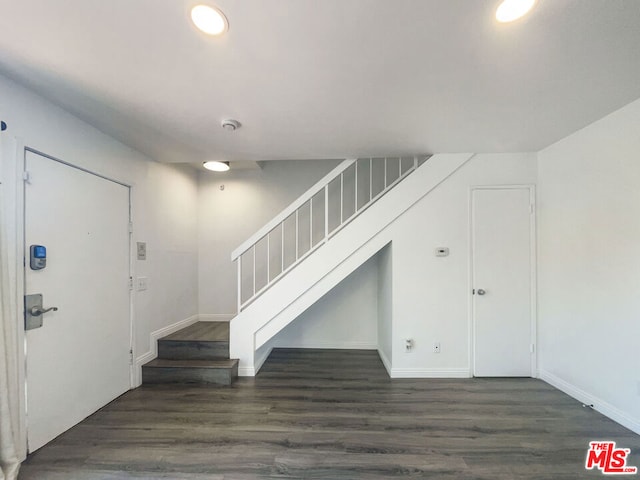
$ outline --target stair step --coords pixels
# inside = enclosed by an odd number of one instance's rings
[[[165,359],[183,359],[204,360],[229,359],[229,322],[197,322],[187,327],[172,334],[166,336],[158,340],[158,358]]]
[[[237,376],[238,370],[238,359],[197,360],[185,359],[177,360],[157,358],[142,366],[142,374],[143,384],[176,383],[190,383],[209,384],[230,385]]]
[[[208,322],[200,321],[164,337],[160,340],[196,341],[229,341],[229,322]]]
[[[229,322],[198,322],[158,340],[158,357],[142,367],[143,384],[176,383],[189,383],[231,385],[238,374],[238,360],[229,360]]]
[[[180,340],[158,340],[158,358],[163,359],[181,360],[179,359],[204,360],[229,359],[229,342],[182,341]]]

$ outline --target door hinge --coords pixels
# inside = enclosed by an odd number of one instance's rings
[[[534,204],[532,203],[530,203],[530,214],[533,214],[534,212]]]
[[[129,221],[128,228],[129,233],[133,233],[133,224],[134,223],[130,222]]]
[[[132,291],[134,286],[134,283],[133,278],[131,275],[128,280],[128,286],[130,291]]]
[[[129,364],[132,365],[133,365],[134,360],[133,355],[133,351],[131,348],[129,351]]]
[[[22,174],[22,178],[24,182],[29,183],[31,179],[30,174],[28,171],[23,171]]]
[[[535,344],[531,343],[533,344],[530,344],[530,353],[533,353],[531,354],[535,353]]]

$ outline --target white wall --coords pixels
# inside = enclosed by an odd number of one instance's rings
[[[150,339],[150,333],[183,320],[196,319],[198,308],[197,195],[197,180],[195,171],[189,167],[180,167],[146,161],[143,175],[135,179],[134,194],[134,240],[147,242],[147,261],[135,261],[136,276],[148,276],[148,290],[136,292],[135,305],[136,345],[136,357],[156,349],[155,337]]]
[[[470,236],[469,207],[469,190],[472,185],[536,184],[536,154],[478,154],[393,224],[393,356],[392,363],[394,376],[468,376],[470,371],[469,345],[470,341],[469,304],[470,300],[469,268]],[[437,247],[450,247],[450,256],[437,258],[434,253]],[[410,353],[405,353],[404,339],[413,339],[414,347]],[[436,341],[441,343],[441,353],[433,354],[433,345]]]
[[[378,290],[377,294],[378,318],[377,330],[378,340],[378,350],[381,358],[385,366],[390,374],[393,348],[393,324],[392,320],[393,294],[392,276],[393,268],[392,243],[378,252]]]
[[[198,179],[199,228],[199,312],[212,318],[228,319],[237,312],[237,284],[236,263],[231,261],[231,252],[336,166],[340,161],[327,160],[307,161],[278,161],[264,162],[261,170],[234,170],[224,173],[202,172]]]
[[[134,241],[147,241],[147,261],[135,261],[135,274],[149,276],[149,287],[147,291],[135,293],[135,354],[137,358],[150,350],[150,333],[173,323],[192,317],[198,313],[197,288],[197,173],[191,168],[160,164],[125,146],[31,92],[0,76],[0,118],[8,123],[8,130],[2,134],[7,137],[17,137],[28,146],[68,162],[132,185],[132,213],[134,224]],[[15,172],[16,164],[3,165],[4,180],[15,185]],[[15,238],[15,215],[10,224],[2,227],[13,229]],[[15,214],[15,201],[7,208]]]
[[[374,256],[357,269],[298,317],[278,334],[274,337],[272,346],[276,348],[332,348],[355,349],[376,349],[378,344],[378,257]]]
[[[539,152],[539,365],[541,377],[640,433],[640,154],[640,99],[549,147]]]

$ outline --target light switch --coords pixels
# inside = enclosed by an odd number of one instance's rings
[[[137,242],[137,259],[140,260],[146,260],[146,242]]]
[[[137,277],[137,291],[142,291],[147,290],[148,286],[148,277]]]

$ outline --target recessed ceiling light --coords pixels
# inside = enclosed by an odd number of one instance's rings
[[[222,12],[218,9],[214,7],[206,5],[196,5],[191,11],[191,18],[196,27],[205,33],[211,35],[219,35],[228,30],[228,21]]]
[[[229,170],[230,168],[229,162],[223,161],[208,161],[203,163],[203,167],[206,169],[213,171],[220,172],[224,172]]]
[[[500,22],[504,23],[513,21],[523,16],[530,11],[537,0],[504,0],[498,7],[496,11],[496,19]]]

